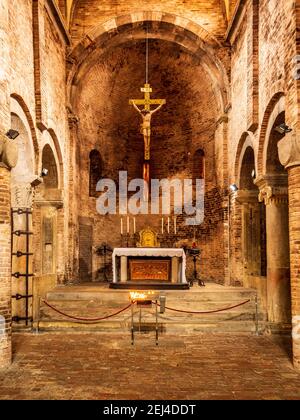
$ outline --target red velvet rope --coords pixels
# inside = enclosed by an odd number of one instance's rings
[[[92,322],[96,322],[104,320],[115,316],[125,311],[131,307],[132,303],[129,304],[129,305],[115,313],[109,315],[104,317],[98,318],[86,318],[78,317],[71,315],[69,315],[59,310],[47,302],[48,301],[43,300],[44,303],[50,308],[61,315],[66,317],[72,319],[80,321]]]
[[[165,306],[166,309],[172,311],[181,313],[194,314],[209,314],[222,312],[242,306],[252,301],[249,298],[248,300],[233,306],[221,309],[210,311],[201,311],[203,312],[191,311],[180,310],[178,309],[172,308]],[[161,306],[159,303],[153,302],[153,304],[158,304],[156,305]]]
[[[50,308],[61,315],[74,320],[88,322],[96,322],[108,319],[117,315],[123,312],[124,312],[132,306],[135,302],[131,302],[129,305],[113,314],[108,315],[104,317],[94,318],[88,318],[78,317],[64,313],[47,302],[47,301],[43,300],[44,303]],[[164,307],[168,310],[180,313],[193,314],[197,314],[199,315],[217,313],[222,312],[242,306],[252,301],[249,298],[248,300],[233,306],[221,309],[210,311],[189,311],[181,310],[169,307]],[[160,304],[156,302],[152,303],[160,306]]]

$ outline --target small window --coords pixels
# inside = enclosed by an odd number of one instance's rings
[[[97,194],[96,189],[98,181],[101,179],[102,175],[102,161],[100,152],[96,150],[92,150],[89,157],[90,159],[90,170],[89,191],[89,196],[94,198]]]
[[[201,148],[194,153],[193,162],[193,179],[204,179],[205,177],[205,157],[204,152]]]

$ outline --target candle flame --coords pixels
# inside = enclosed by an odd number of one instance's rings
[[[133,291],[131,292],[130,293],[130,297],[132,301],[142,300],[146,300],[151,299],[151,296],[155,293],[153,292],[143,292]]]

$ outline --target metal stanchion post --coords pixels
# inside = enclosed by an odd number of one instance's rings
[[[142,315],[142,310],[140,306],[139,315],[139,333],[141,333],[141,329]]]
[[[155,303],[156,309],[156,346],[158,346],[158,336],[159,338],[158,333],[158,302],[156,299]]]
[[[255,322],[256,334],[258,337],[259,333],[259,328],[258,311],[258,298],[256,293],[255,300]]]
[[[134,301],[130,302],[132,303],[131,308],[131,344],[134,345]]]
[[[41,308],[41,297],[38,297],[38,304],[37,317],[36,332],[38,335],[39,331],[40,318]]]

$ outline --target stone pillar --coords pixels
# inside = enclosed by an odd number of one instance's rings
[[[247,276],[261,276],[262,247],[261,246],[261,234],[260,209],[261,205],[258,200],[258,191],[254,190],[239,190],[236,195],[236,199],[242,206],[242,255],[244,274],[244,281]]]
[[[10,201],[10,171],[0,165],[0,368],[8,366],[11,362],[11,295],[12,297],[11,288],[11,224]]]
[[[69,110],[68,120],[69,124],[69,157],[68,190],[69,194],[68,199],[68,218],[68,229],[69,235],[68,248],[68,260],[67,281],[79,281],[79,240],[78,205],[80,198],[78,195],[80,192],[80,187],[78,165],[77,159],[78,153],[77,154],[78,140],[78,129],[79,121],[77,117]]]
[[[276,176],[268,176],[258,179],[256,182],[260,189],[259,200],[264,202],[266,206],[267,255],[267,303],[268,319],[270,322],[283,323],[291,323],[291,305],[290,282],[289,232],[287,176],[282,175]]]
[[[295,368],[300,371],[300,146],[297,142],[296,131],[280,141],[278,146],[279,150],[279,157],[281,162],[286,168],[288,172],[289,213],[290,247],[291,287],[292,319],[293,360]]]
[[[179,258],[177,257],[172,257],[172,262],[171,279],[172,283],[178,283],[178,279],[179,263]]]
[[[229,281],[227,285],[231,285],[238,286],[242,285],[243,270],[242,251],[242,237],[241,233],[242,227],[242,207],[241,203],[237,199],[237,192],[233,193],[230,193],[229,197],[228,210],[229,213],[228,218],[228,238],[229,236],[228,245],[229,250],[228,255],[229,264],[228,273]]]
[[[30,183],[19,183],[14,186],[12,181],[11,194],[11,205],[12,209],[17,210],[29,211],[32,210],[33,203],[34,189]],[[26,213],[14,213],[12,216],[13,220],[12,221],[14,231],[26,231],[27,229],[32,233],[32,215],[28,215],[28,226],[27,228]],[[27,293],[26,288],[26,281],[24,277],[19,278],[12,278],[12,296],[20,295],[24,297]],[[12,317],[25,317],[26,299],[13,299],[12,306]],[[12,273],[26,273],[26,256],[12,256]],[[20,236],[14,236],[13,240],[12,249],[14,254],[21,252],[26,253],[26,238],[25,234]],[[32,255],[28,259],[28,265],[29,274],[33,273]],[[28,304],[28,317],[32,317],[32,299],[29,299]],[[28,294],[32,295],[32,278],[28,278]],[[29,252],[32,252],[32,235],[29,238]]]
[[[12,294],[11,287],[11,190],[10,181],[11,183],[10,169],[16,165],[17,161],[17,151],[16,146],[1,134],[0,139],[0,369],[8,366],[11,362],[11,298]]]
[[[125,256],[121,256],[121,268],[120,281],[123,282],[127,282],[128,278],[128,258]]]

